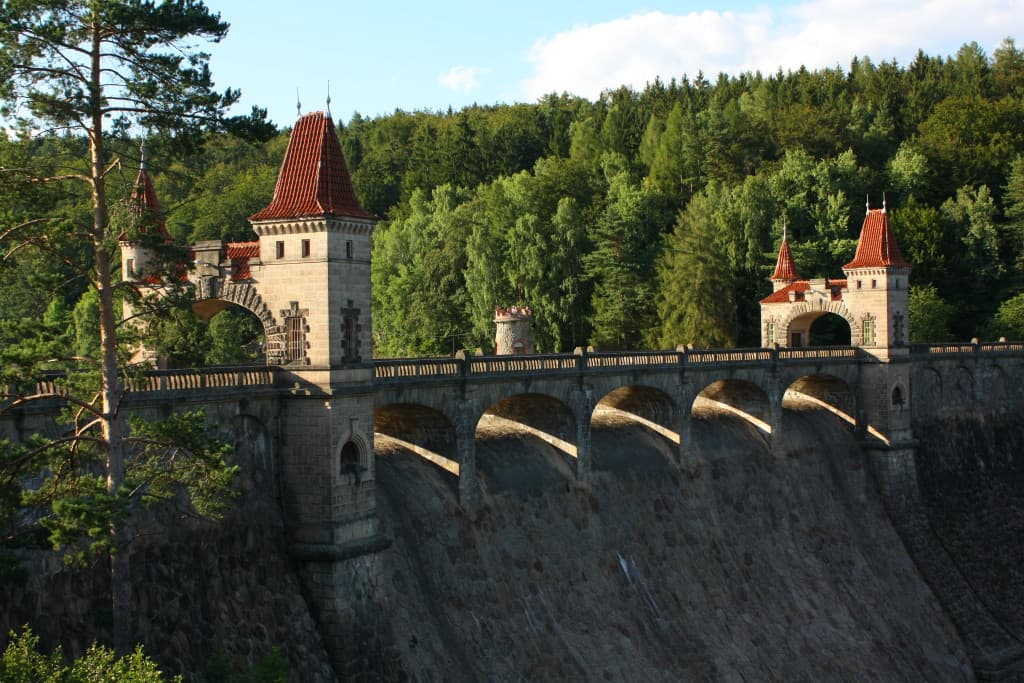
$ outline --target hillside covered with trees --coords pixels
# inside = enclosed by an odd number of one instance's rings
[[[524,304],[534,309],[537,347],[547,353],[590,344],[603,349],[758,345],[758,300],[770,292],[769,276],[785,225],[801,275],[842,277],[841,265],[852,258],[867,196],[875,208],[886,200],[904,255],[913,265],[911,333],[915,340],[1024,337],[1024,55],[1009,37],[990,56],[972,42],[950,57],[919,55],[908,65],[857,58],[846,68],[656,80],[639,92],[622,87],[592,101],[555,93],[534,104],[478,106],[448,112],[403,112],[370,119],[355,113],[339,130],[355,188],[363,205],[382,219],[375,235],[373,262],[375,352],[377,356],[447,355],[460,348],[492,348],[494,306]],[[147,155],[170,231],[178,241],[254,239],[245,218],[268,204],[289,131],[265,127],[246,137],[212,132],[196,153],[176,140],[149,139]],[[79,276],[66,264],[89,260],[70,240],[43,253],[5,249],[0,269],[0,346],[94,345],[95,305],[84,287],[62,287]],[[246,362],[257,327],[243,315],[221,315],[207,325],[183,315],[169,316],[160,334],[165,351],[180,364]],[[0,222],[12,226],[24,217],[57,214],[69,223],[88,219],[88,196],[54,195],[28,183],[0,184]],[[58,175],[83,143],[73,137],[42,136],[0,140],[0,167],[43,161]],[[121,134],[108,154],[124,161],[109,185],[128,195],[137,165],[139,140]]]

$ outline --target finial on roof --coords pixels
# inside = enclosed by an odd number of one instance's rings
[[[884,190],[883,192],[883,204],[882,209],[883,213],[886,213],[887,211],[886,196]]]
[[[301,103],[299,94],[299,90],[300,89],[296,88],[296,100],[297,116],[301,118]]]
[[[331,117],[330,104],[331,106],[330,87],[330,82],[328,79],[327,84],[327,90],[326,105],[327,113],[328,117]]]
[[[783,242],[787,242],[787,234],[788,222],[787,217],[784,217],[783,234]]]
[[[870,194],[866,195],[866,212],[870,212],[870,197],[869,195]]]
[[[140,144],[140,170],[147,171],[146,150],[145,141],[143,140]]]

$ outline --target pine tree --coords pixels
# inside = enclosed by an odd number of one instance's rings
[[[736,307],[733,298],[733,281],[727,257],[716,240],[717,231],[712,208],[704,195],[697,195],[679,216],[675,229],[658,264],[658,291],[657,308],[661,326],[657,341],[661,347],[673,348],[680,343],[704,347],[721,347],[734,346],[736,337]]]
[[[145,3],[110,0],[72,0],[60,2],[0,2],[0,114],[16,121],[25,137],[40,129],[80,138],[85,153],[78,168],[67,174],[42,176],[32,168],[0,169],[4,176],[29,176],[32,181],[55,186],[70,184],[86,189],[90,198],[90,220],[84,224],[56,224],[45,215],[7,227],[0,238],[52,251],[54,243],[71,240],[85,241],[91,251],[91,267],[79,267],[97,293],[99,319],[98,400],[71,387],[65,399],[79,410],[70,437],[37,445],[21,455],[20,462],[34,462],[70,449],[80,457],[91,448],[104,465],[105,480],[90,491],[89,505],[78,499],[63,499],[55,477],[34,493],[37,502],[51,504],[50,531],[56,543],[66,543],[74,532],[107,528],[107,532],[87,544],[110,554],[113,590],[114,646],[121,655],[131,650],[131,604],[126,517],[137,500],[129,493],[133,485],[125,466],[130,455],[155,467],[167,439],[181,438],[184,451],[213,454],[209,460],[197,459],[213,468],[207,473],[226,485],[231,469],[223,465],[222,452],[203,440],[192,422],[177,420],[178,435],[159,426],[135,425],[135,435],[126,432],[119,416],[124,387],[120,378],[118,292],[125,284],[115,282],[120,226],[113,226],[108,184],[111,172],[121,167],[121,159],[112,158],[107,147],[113,135],[134,129],[158,132],[180,149],[195,149],[206,129],[224,123],[223,111],[238,99],[237,91],[215,92],[206,56],[190,45],[196,38],[217,41],[225,35],[229,26],[200,2],[184,0]],[[140,454],[140,436],[153,446]],[[78,483],[94,481],[83,474]],[[35,397],[23,396],[15,404]]]

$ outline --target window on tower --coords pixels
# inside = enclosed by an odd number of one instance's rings
[[[870,319],[865,319],[863,322],[863,345],[867,346],[871,346],[875,344],[875,334],[874,321]]]

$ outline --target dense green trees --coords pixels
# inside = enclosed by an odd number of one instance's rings
[[[768,276],[784,224],[803,275],[839,277],[855,246],[865,194],[878,206],[884,191],[903,250],[914,265],[913,284],[959,310],[948,334],[968,338],[989,329],[1000,303],[1021,292],[1024,243],[1024,115],[1024,56],[1009,38],[989,57],[974,43],[945,58],[919,54],[907,66],[855,57],[847,68],[655,80],[642,90],[612,89],[594,101],[554,94],[535,104],[476,106],[449,112],[402,112],[370,119],[356,114],[339,130],[357,193],[366,207],[383,219],[375,238],[373,288],[377,355],[448,354],[459,348],[491,348],[493,307],[517,303],[534,308],[539,349],[556,352],[591,343],[603,348],[684,342],[755,344],[759,341],[757,301],[769,292]],[[287,136],[283,133],[263,145],[220,136],[201,155],[163,163],[155,172],[171,232],[180,239],[252,239],[244,218],[268,199]],[[52,265],[32,274],[33,287],[68,275]],[[233,357],[223,349],[205,355],[204,362]],[[64,300],[70,310],[80,303],[81,289]]]

